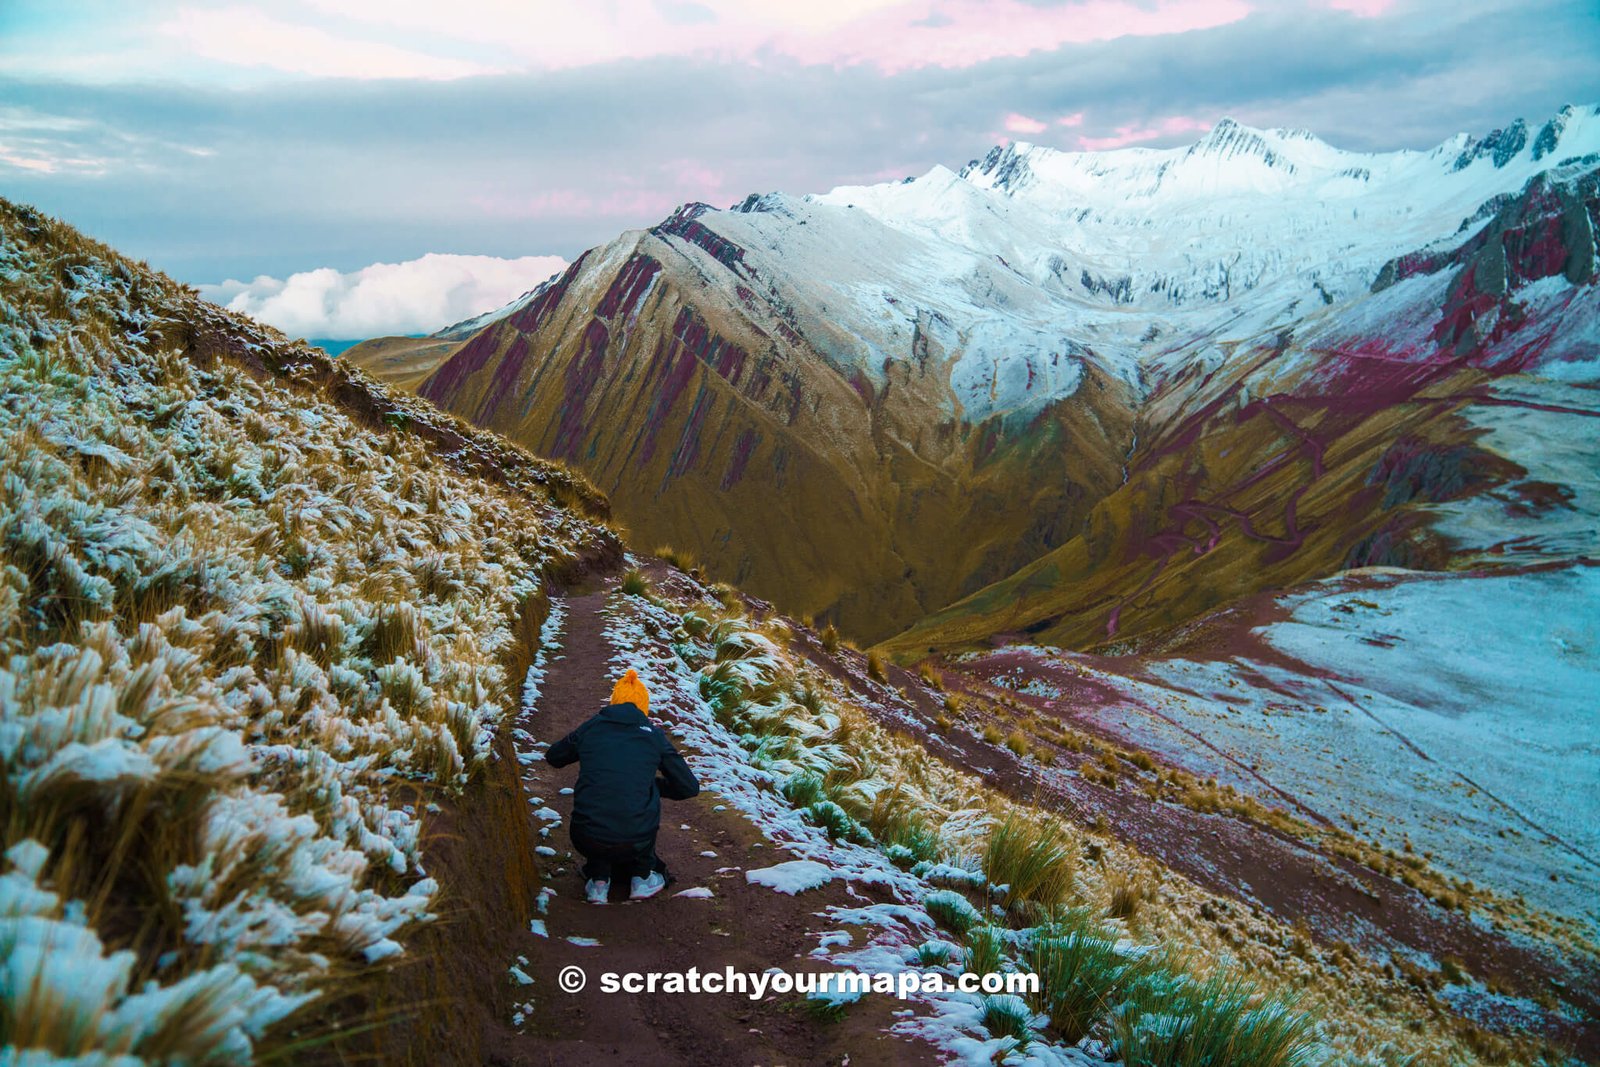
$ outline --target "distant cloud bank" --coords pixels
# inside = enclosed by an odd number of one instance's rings
[[[486,256],[431,253],[402,263],[376,263],[349,273],[325,268],[295,273],[284,279],[261,275],[248,282],[230,279],[219,284],[200,286],[204,297],[279,328],[289,335],[310,338],[353,339],[396,334],[430,333],[453,323],[501,307],[567,266],[559,256],[532,256],[509,259]]]
[[[1068,151],[1179,147],[1226,115],[1250,126],[1308,128],[1330,144],[1355,151],[1427,150],[1460,132],[1483,135],[1520,117],[1539,125],[1565,103],[1600,102],[1600,9],[1595,0],[761,0],[612,0],[590,4],[538,0],[242,0],[140,0],[0,0],[0,189],[188,282],[268,277],[212,290],[296,331],[353,333],[431,327],[530,283],[418,313],[415,291],[389,302],[352,289],[362,280],[301,270],[405,261],[425,250],[469,250],[503,258],[550,252],[567,257],[658,222],[689,200],[723,207],[774,189],[799,195],[952,168],[1016,140]]]

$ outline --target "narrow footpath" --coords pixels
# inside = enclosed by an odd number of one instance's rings
[[[686,802],[665,801],[658,850],[677,880],[651,901],[588,905],[567,830],[577,766],[555,769],[542,761],[543,747],[559,739],[605,705],[614,673],[603,613],[614,579],[564,598],[566,621],[534,711],[524,711],[519,727],[539,744],[518,741],[530,816],[536,827],[552,827],[543,842],[557,854],[541,857],[546,886],[555,890],[542,917],[547,937],[529,933],[506,947],[506,967],[517,966],[532,982],[524,985],[507,973],[525,1017],[490,1039],[488,1062],[513,1067],[531,1064],[882,1064],[933,1061],[932,1048],[884,1036],[900,1004],[886,997],[868,997],[832,1023],[813,1017],[799,995],[770,995],[760,1002],[729,994],[602,993],[601,972],[633,973],[738,970],[757,973],[776,967],[791,972],[832,970],[831,965],[808,958],[826,924],[816,913],[830,904],[854,903],[840,882],[793,897],[746,883],[744,871],[785,862],[790,854],[770,846],[742,815],[719,799],[713,783],[703,782],[701,796]],[[557,976],[572,964],[585,969],[588,985],[578,993],[563,992]],[[559,824],[537,814],[548,807],[561,816]]]

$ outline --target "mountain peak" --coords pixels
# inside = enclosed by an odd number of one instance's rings
[[[1033,157],[1052,151],[1024,141],[1015,141],[1007,144],[994,146],[982,160],[974,159],[961,169],[958,176],[965,179],[986,178],[986,184],[997,190],[1014,192],[1028,183],[1032,176],[1029,160]]]
[[[1271,167],[1282,163],[1294,169],[1270,144],[1264,131],[1243,125],[1229,117],[1224,117],[1198,142],[1187,151],[1186,158],[1206,156],[1222,159],[1256,158]]]

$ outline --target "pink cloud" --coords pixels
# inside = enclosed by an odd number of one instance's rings
[[[1361,18],[1377,18],[1386,14],[1394,7],[1394,0],[1326,0],[1327,6],[1333,9],[1347,12]]]
[[[422,50],[397,47],[377,40],[335,35],[318,26],[285,21],[249,7],[182,8],[160,28],[191,53],[224,63],[247,67],[264,67],[295,74],[363,79],[400,78],[447,79],[494,73],[494,67],[432,55]]]
[[[1048,124],[1025,115],[1013,112],[1006,116],[1003,123],[1004,129],[1009,133],[1030,135],[1040,133],[1048,128]]]
[[[725,174],[688,158],[663,161],[648,173],[635,175],[630,183],[611,189],[553,186],[522,194],[491,193],[472,197],[472,203],[487,214],[506,219],[541,218],[579,218],[602,217],[638,222],[656,222],[685,202],[700,201],[722,206],[732,199],[725,188]]]
[[[633,189],[612,190],[604,193],[572,188],[553,188],[526,195],[480,195],[471,198],[471,202],[485,213],[502,218],[580,218],[599,217],[651,219],[669,214],[683,200],[670,193]]]
[[[683,18],[684,7],[651,0],[610,0],[603,4],[572,4],[541,0],[302,0],[297,14],[269,14],[236,0],[220,5],[185,5],[161,26],[154,63],[164,62],[174,49],[234,67],[294,76],[354,78],[455,78],[513,70],[562,69],[658,56],[691,56],[759,63],[774,57],[833,66],[869,65],[887,73],[931,66],[960,68],[991,60],[1127,36],[1169,36],[1243,20],[1259,0],[1062,0],[1044,5],[1034,0],[762,0],[694,0],[695,18]],[[1348,10],[1381,11],[1393,0],[1319,0]]]
[[[1101,41],[1124,36],[1162,36],[1215,27],[1244,19],[1252,10],[1247,0],[1157,0],[1151,5],[1128,0],[1085,0],[1046,6],[1015,0],[949,0],[941,4],[907,3],[880,10],[826,33],[783,35],[775,41],[775,49],[804,61],[839,65],[872,64],[889,73],[926,66],[961,68],[998,57],[1016,57],[1069,44]]]
[[[1064,45],[1131,35],[1165,35],[1224,24],[1244,17],[1250,9],[1242,0],[1161,0],[1148,10],[1123,0],[1088,0],[1046,8],[1013,0],[983,3],[978,0],[956,0],[940,7],[941,23],[932,25],[911,5],[880,12],[835,33],[779,42],[779,48],[803,60],[840,64],[869,63],[889,72],[931,65],[958,68],[999,57],[1023,55]]]
[[[1078,141],[1080,149],[1087,151],[1099,151],[1118,148],[1177,134],[1206,131],[1210,129],[1210,123],[1187,116],[1167,116],[1151,125],[1130,124],[1119,126],[1114,134],[1102,137],[1079,136]]]
[[[1056,125],[1064,127],[1076,127],[1081,126],[1085,118],[1085,114],[1082,110],[1071,114],[1058,117],[1055,121]]]
[[[900,180],[909,177],[913,177],[920,173],[922,169],[915,165],[899,165],[886,167],[861,175],[861,182],[868,184],[873,184]]]

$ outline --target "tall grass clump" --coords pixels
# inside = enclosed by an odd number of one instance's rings
[[[1321,1050],[1313,1017],[1297,1011],[1293,1003],[1264,995],[1247,978],[1226,969],[1201,980],[1185,974],[1155,973],[1134,984],[1126,1004],[1115,1020],[1113,1047],[1129,1067],[1211,1067],[1218,1064],[1249,1064],[1253,1067],[1305,1067],[1315,1061]]]
[[[692,554],[686,551],[678,549],[672,546],[664,545],[656,549],[654,555],[681,571],[688,573],[696,569],[697,563]]]
[[[822,776],[810,771],[801,771],[785,780],[780,791],[792,806],[799,808],[808,808],[824,799]]]
[[[1142,964],[1119,951],[1115,939],[1103,932],[1080,927],[1042,932],[1034,938],[1026,954],[1027,969],[1040,977],[1040,990],[1029,998],[1034,1008],[1050,1017],[1050,1026],[1066,1044],[1074,1044],[1086,1036],[1097,1023],[1109,1017],[1131,981],[1143,973]]]
[[[879,792],[864,819],[865,824],[891,857],[904,866],[937,858],[942,848],[939,835],[910,793],[899,786],[893,789]]]
[[[1015,910],[1025,903],[1048,909],[1061,905],[1074,885],[1075,859],[1072,841],[1059,821],[1048,818],[1027,818],[1013,810],[991,829],[983,856],[983,869],[991,883],[1005,887],[1003,903],[1007,910]]]
[[[887,682],[887,671],[886,660],[882,653],[876,650],[870,650],[867,655],[867,668],[869,676],[874,680],[880,682]]]
[[[1025,1002],[1015,994],[1000,994],[983,997],[981,1021],[985,1029],[994,1037],[1008,1037],[1013,1039],[1021,1046],[1025,1046],[1034,1036],[1030,1026],[1031,1015]]]
[[[923,906],[931,918],[943,928],[959,935],[963,935],[982,921],[982,916],[966,897],[954,890],[942,889],[929,893],[923,900]]]
[[[1004,960],[1005,938],[1004,931],[990,924],[981,924],[973,927],[966,932],[966,948],[965,971],[975,975],[997,974],[1001,972]]]
[[[831,623],[823,628],[820,635],[820,642],[825,651],[831,655],[837,654],[841,644],[841,639],[836,627]]]
[[[805,810],[807,818],[814,824],[824,829],[830,838],[837,841],[849,841],[861,844],[873,844],[873,838],[869,831],[836,802],[824,799],[809,805]]]

